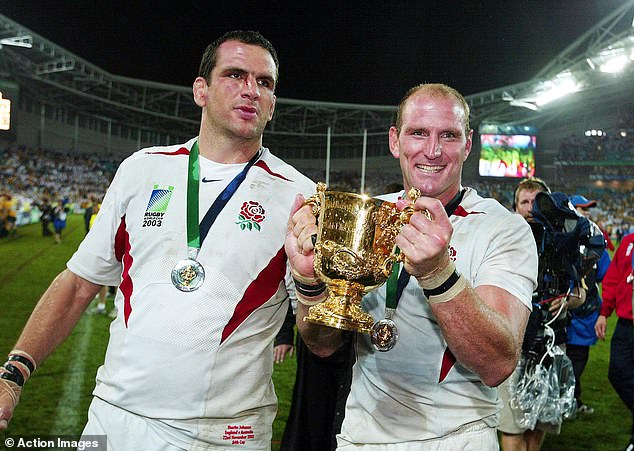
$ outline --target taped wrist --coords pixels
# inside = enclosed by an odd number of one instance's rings
[[[297,295],[297,301],[306,306],[311,306],[323,301],[326,288],[326,283],[319,281],[315,284],[307,284],[300,281],[293,277]]]
[[[456,269],[454,262],[448,258],[446,265],[442,267],[437,268],[428,274],[418,277],[417,278],[419,284],[424,290],[428,290],[436,288],[443,284],[452,274]]]
[[[36,365],[35,361],[32,356],[24,351],[19,350],[15,349],[9,353],[8,360],[12,362],[16,362],[20,364],[25,368],[28,369],[29,377],[36,369]]]
[[[9,355],[7,360],[0,368],[0,379],[13,382],[20,387],[22,387],[36,369],[36,364],[33,358],[26,352],[18,350],[13,350]]]
[[[454,262],[449,260],[447,265],[441,269],[433,271],[428,275],[417,278],[429,303],[434,304],[446,302],[452,299],[469,285],[467,280],[461,274],[457,272]]]
[[[323,293],[326,288],[326,284],[323,282],[319,282],[315,284],[308,285],[301,282],[294,278],[295,287],[297,292],[302,295],[306,297],[312,297],[317,296]]]
[[[456,271],[454,272],[448,281],[440,287],[435,290],[424,291],[429,304],[437,304],[446,302],[456,297],[462,291],[469,286],[469,283],[465,277]]]
[[[301,304],[310,307],[314,305],[318,304],[322,302],[326,299],[326,295],[327,294],[323,293],[318,296],[310,297],[311,298],[305,297],[299,293],[298,292],[297,301]]]

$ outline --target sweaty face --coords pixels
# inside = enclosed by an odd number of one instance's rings
[[[199,76],[194,83],[194,97],[198,105],[204,107],[203,124],[212,133],[245,140],[260,140],[267,122],[272,118],[276,99],[274,93],[276,78],[276,67],[273,59],[268,51],[258,46],[245,44],[237,41],[226,41],[217,49],[217,62],[211,74],[209,83]]]
[[[424,196],[434,197],[447,204],[460,188],[462,167],[471,149],[471,141],[472,131],[465,135],[465,113],[458,100],[453,97],[436,97],[424,92],[419,92],[410,97],[403,109],[401,130],[397,130],[394,126],[390,130],[390,148],[394,157],[399,158],[406,191],[413,187],[418,188]]]
[[[532,209],[534,201],[536,196],[542,190],[522,190],[518,192],[518,198],[515,209],[517,213],[521,214],[528,222],[533,222]]]

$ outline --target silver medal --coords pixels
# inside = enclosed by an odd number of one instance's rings
[[[383,319],[375,323],[372,328],[371,339],[373,346],[377,351],[386,352],[392,349],[398,341],[398,329],[392,318],[396,309],[386,308],[386,318]]]
[[[199,262],[189,257],[188,259],[182,260],[177,263],[173,269],[171,275],[171,279],[174,286],[181,291],[188,292],[198,289],[204,281],[205,273],[203,266]]]

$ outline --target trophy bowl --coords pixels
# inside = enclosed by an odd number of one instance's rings
[[[303,319],[310,322],[340,329],[370,334],[374,321],[371,315],[361,309],[361,300],[364,295],[385,283],[391,272],[392,264],[403,257],[395,252],[395,240],[402,226],[409,221],[414,209],[410,206],[399,212],[394,203],[382,201],[365,195],[327,190],[325,184],[320,182],[317,186],[317,193],[306,200],[306,204],[311,205],[318,220],[318,231],[315,247],[314,269],[319,278],[327,284],[329,293],[326,300],[309,308],[309,314]],[[419,197],[414,193],[410,193],[410,197]]]

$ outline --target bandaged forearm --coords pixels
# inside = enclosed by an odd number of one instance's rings
[[[8,359],[0,368],[0,396],[8,395],[12,402],[14,408],[17,404],[24,384],[30,377],[36,368],[35,360],[26,352],[18,350],[14,350],[9,354]]]
[[[423,291],[428,300],[429,304],[436,304],[446,302],[452,299],[470,285],[464,276],[457,272],[454,262],[449,260],[447,265],[441,269],[434,271],[428,275],[417,278],[419,284],[423,289]]]
[[[8,359],[0,368],[0,380],[7,380],[13,382],[21,387],[30,377],[36,368],[35,360],[26,352],[19,350],[14,350],[9,353]]]

